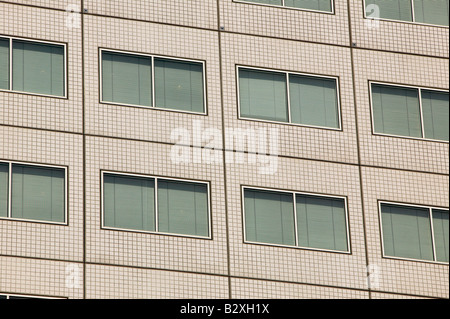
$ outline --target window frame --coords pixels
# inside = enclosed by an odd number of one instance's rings
[[[287,125],[299,127],[320,129],[343,132],[340,85],[339,76],[323,75],[282,70],[249,66],[238,64],[236,64],[236,92],[238,112],[238,119],[243,120],[279,124]],[[239,69],[242,69],[279,73],[284,74],[286,79],[286,94],[288,117],[288,122],[260,119],[241,116],[241,105]],[[336,94],[337,108],[338,128],[297,123],[293,123],[291,117],[291,107],[289,83],[289,75],[296,75],[315,78],[331,79],[336,81]]]
[[[334,15],[335,15],[335,0],[330,0],[331,2],[331,11],[327,11],[311,9],[304,8],[288,7],[284,5],[285,1],[286,0],[282,0],[283,4],[281,5],[276,5],[253,2],[252,2],[240,0],[232,0],[232,2],[244,4],[257,5],[268,7],[277,8],[289,9],[291,10],[302,11],[327,14]]]
[[[129,232],[146,234],[165,235],[179,237],[185,237],[197,239],[213,239],[212,234],[212,225],[211,202],[211,189],[209,181],[185,179],[144,174],[121,172],[109,170],[100,170],[100,205],[101,209],[100,228],[106,230],[122,231]],[[125,177],[135,177],[153,179],[155,183],[154,192],[154,196],[155,200],[154,204],[155,214],[155,231],[151,231],[105,226],[104,221],[105,212],[104,197],[104,174],[108,174]],[[176,181],[201,184],[207,185],[207,205],[208,227],[208,236],[203,236],[184,234],[165,232],[158,231],[158,180]]]
[[[47,97],[63,99],[68,99],[68,60],[67,56],[68,52],[68,44],[63,42],[57,42],[44,40],[19,37],[2,35],[0,33],[0,38],[7,39],[9,43],[9,80],[8,85],[9,89],[0,89],[0,93],[1,92],[17,93],[27,95]],[[16,90],[12,90],[13,76],[13,41],[15,40],[29,42],[39,44],[46,44],[56,46],[62,46],[64,51],[64,57],[63,55],[64,65],[63,69],[64,73],[63,75],[64,83],[64,95],[58,95],[44,94],[32,92]]]
[[[256,186],[245,185],[241,185],[241,211],[243,239],[243,244],[248,244],[279,247],[313,251],[317,251],[335,253],[350,255],[352,254],[350,235],[348,205],[348,201],[346,196],[322,194],[307,192],[303,192]],[[335,250],[319,248],[299,246],[298,243],[297,214],[296,207],[296,195],[305,195],[335,199],[342,199],[344,202],[344,208],[346,225],[346,229],[347,251]],[[292,195],[293,202],[294,226],[295,245],[288,245],[251,241],[247,240],[245,218],[245,202],[244,204],[245,195],[244,194],[245,190],[268,191],[288,194]]]
[[[369,91],[369,99],[370,107],[371,125],[372,135],[378,136],[382,136],[408,139],[426,141],[445,143],[448,145],[449,141],[427,138],[425,137],[425,133],[423,113],[422,102],[422,90],[441,92],[449,93],[449,90],[442,89],[438,88],[433,88],[421,86],[408,85],[393,83],[370,80],[368,81]],[[373,99],[372,84],[387,86],[398,88],[416,89],[418,90],[420,118],[421,122],[421,129],[422,137],[416,137],[399,135],[391,134],[376,132],[375,129],[374,116]]]
[[[208,115],[207,89],[206,76],[206,61],[202,60],[198,60],[168,56],[129,51],[99,47],[98,50],[99,54],[98,55],[99,59],[98,63],[99,71],[99,104],[115,105],[119,106],[143,108],[144,109],[151,109],[179,113],[183,113],[197,115]],[[150,58],[151,64],[151,81],[152,79],[151,90],[152,96],[151,101],[152,105],[148,106],[126,103],[122,103],[103,100],[103,79],[102,56],[103,52],[107,52],[135,56],[145,57]],[[154,62],[155,58],[165,59],[171,61],[198,63],[202,65],[202,73],[203,105],[203,112],[197,112],[157,107],[155,105],[156,98],[155,89],[155,71]]]
[[[366,0],[362,0],[363,2],[363,18],[366,19],[372,20],[383,21],[393,22],[410,24],[415,25],[430,26],[434,27],[449,28],[449,26],[433,24],[421,22],[417,22],[413,20],[415,20],[414,4],[413,1],[415,0],[410,0],[411,6],[411,13],[412,19],[413,21],[399,20],[395,19],[381,18],[368,17],[367,14],[366,7]]]
[[[378,211],[379,225],[381,248],[382,258],[399,260],[420,262],[436,264],[449,265],[449,262],[436,261],[436,254],[434,230],[433,222],[432,209],[441,210],[445,210],[449,211],[449,207],[443,207],[423,205],[398,202],[383,200],[377,200]],[[393,205],[414,208],[418,208],[427,209],[429,213],[430,227],[431,236],[433,251],[433,260],[418,259],[412,258],[393,256],[385,255],[384,250],[384,236],[382,224],[382,217],[381,206],[382,204]]]
[[[68,299],[64,297],[54,297],[38,295],[24,294],[20,294],[4,293],[0,292],[0,296],[2,296],[6,297],[5,300],[7,300],[12,299],[9,297],[20,297],[32,299]]]
[[[69,225],[68,217],[68,167],[64,166],[48,164],[34,163],[18,161],[14,161],[4,160],[0,159],[0,163],[4,163],[8,164],[8,184],[7,189],[8,193],[8,197],[7,216],[5,217],[0,216],[0,220],[6,220],[17,221],[30,222],[44,224],[60,225],[67,226]],[[38,220],[23,218],[11,217],[12,207],[12,166],[15,164],[30,166],[34,166],[40,168],[55,168],[64,170],[64,222],[57,222],[42,220]]]

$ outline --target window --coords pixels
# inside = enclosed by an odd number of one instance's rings
[[[244,209],[245,241],[255,243],[263,243],[335,251],[348,252],[348,238],[346,204],[344,198],[323,196],[262,189],[258,189],[243,187]]]
[[[204,64],[200,62],[173,59],[151,56],[101,50],[101,98],[102,102],[146,107],[195,113],[205,113]]]
[[[383,250],[385,256],[396,257],[411,259],[444,262],[449,262],[449,211],[439,208],[416,206],[412,206],[380,202],[381,225],[383,237]]]
[[[209,197],[208,184],[204,182],[196,182],[173,179],[166,179],[151,177],[103,172],[103,227],[108,228],[172,234],[177,234],[200,237],[209,237],[210,232],[209,219]]]
[[[449,140],[449,92],[426,89],[409,87],[405,87],[372,83],[371,88],[372,101],[373,127],[375,133],[390,135],[447,141]]]
[[[54,223],[65,223],[66,219],[66,170],[63,168],[40,166],[11,162],[0,162],[0,217],[3,218],[36,221],[42,221]]]
[[[336,129],[340,129],[340,120],[338,96],[338,87],[336,78],[323,77],[258,69],[251,69],[238,67],[239,89],[239,110],[240,118],[280,122],[316,127],[320,127]]]
[[[365,0],[366,14],[367,16],[372,10],[372,6],[375,5],[379,7],[379,18],[391,20],[407,21],[427,24],[447,26],[449,25],[449,0]]]
[[[0,294],[0,299],[62,299],[60,298],[39,296],[25,295],[7,294]]]
[[[18,92],[24,92],[42,95],[64,97],[66,93],[65,68],[65,45],[61,45],[45,42],[30,41],[14,38],[6,38],[0,37],[0,89]]]
[[[316,11],[331,12],[333,11],[333,7],[332,0],[237,0],[237,1],[269,5],[286,7],[290,8],[294,8],[310,10]]]

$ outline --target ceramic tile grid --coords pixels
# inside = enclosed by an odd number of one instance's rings
[[[245,277],[302,283],[366,289],[367,285],[363,226],[358,175],[358,168],[347,165],[286,158],[279,157],[277,161],[275,174],[259,174],[258,165],[249,165],[245,160],[243,164],[235,163],[227,164],[227,196],[229,223],[230,260],[230,272],[232,276]],[[297,248],[244,243],[241,186],[258,187],[343,197],[347,198],[350,241],[350,253],[330,252]]]
[[[335,0],[335,14],[313,12],[302,10],[298,10],[280,7],[273,7],[256,4],[237,2],[230,0],[220,0],[220,25],[227,31],[258,36],[279,38],[324,43],[335,45],[349,45],[349,32],[348,25],[347,4],[347,0]]]
[[[368,299],[369,295],[367,291],[354,290],[350,289],[341,289],[333,287],[278,282],[252,279],[238,278],[231,278],[232,290],[232,298],[239,299]]]
[[[173,139],[173,131],[178,128],[190,131],[192,137],[187,145],[206,145],[206,141],[196,141],[193,136],[194,127],[198,127],[196,123],[205,129],[212,128],[221,132],[221,114],[219,57],[217,36],[216,32],[194,29],[190,28],[107,18],[87,16],[85,21],[86,27],[85,39],[86,83],[86,132],[91,134],[169,143],[178,142],[177,138]],[[100,103],[99,82],[99,48],[128,51],[184,59],[205,61],[205,66],[207,101],[207,115],[189,114],[173,111],[156,109],[149,107],[133,107]],[[219,138],[214,146],[221,148],[223,139]],[[108,33],[101,32],[106,28]]]
[[[355,72],[355,86],[358,117],[358,127],[361,149],[361,162],[365,165],[396,168],[437,173],[448,174],[449,156],[449,147],[448,142],[430,141],[396,137],[376,135],[372,135],[372,125],[369,81],[448,90],[449,73],[448,60],[444,59],[383,52],[359,50],[354,50]]]
[[[449,291],[448,281],[449,271],[448,264],[442,264],[438,263],[395,259],[382,257],[381,235],[379,215],[378,201],[385,201],[419,205],[442,207],[448,207],[449,198],[448,193],[449,184],[448,177],[441,175],[372,168],[363,168],[362,176],[364,200],[364,211],[366,222],[368,249],[369,265],[373,265],[377,286],[373,288],[378,291],[427,296],[431,297],[448,298]]]
[[[18,256],[75,261],[82,261],[83,251],[83,205],[82,182],[83,171],[82,164],[82,141],[81,136],[67,133],[59,133],[21,128],[0,126],[0,161],[12,161],[48,165],[67,166],[68,186],[67,192],[68,202],[68,209],[67,213],[68,225],[60,225],[22,221],[7,219],[0,219],[0,254]]]
[[[0,115],[0,124],[10,125],[71,132],[82,132],[82,89],[81,38],[81,27],[77,28],[75,24],[70,24],[70,13],[38,8],[0,3],[0,9],[2,16],[0,23],[0,36],[18,37],[33,40],[49,41],[67,45],[67,98],[57,98],[10,92],[0,92],[0,104],[2,108]],[[17,21],[25,21],[18,25]]]
[[[187,1],[171,0],[135,1],[117,0],[99,1],[95,0],[84,0],[84,7],[89,13],[123,18],[129,19],[156,22],[158,23],[188,26],[193,28],[212,29],[217,30],[217,0],[191,0]]]
[[[228,297],[228,285],[227,278],[222,276],[215,276],[200,274],[135,268],[99,265],[87,265],[86,269],[87,285],[87,298],[102,299],[102,298],[113,299],[182,299],[224,299]]]
[[[69,262],[50,260],[34,259],[19,257],[0,256],[0,267],[2,270],[0,273],[0,294],[9,294],[30,295],[47,298],[73,298],[78,299],[83,297],[82,275],[83,269],[82,264]]]
[[[222,52],[225,134],[230,134],[231,130],[256,130],[261,129],[269,133],[270,129],[276,130],[279,136],[277,141],[278,147],[278,155],[302,158],[316,159],[347,163],[357,163],[356,124],[355,126],[350,53],[350,49],[317,44],[233,34],[222,34]],[[315,75],[338,77],[340,96],[340,110],[342,121],[342,130],[332,130],[324,128],[315,128],[284,123],[270,123],[253,120],[238,119],[238,87],[236,66],[244,66],[258,68],[263,68]],[[238,145],[229,143],[225,148],[244,151],[249,150]]]
[[[87,258],[88,262],[142,267],[219,274],[227,274],[227,269],[225,212],[223,177],[223,170],[222,165],[211,165],[203,163],[195,164],[177,164],[172,161],[172,146],[158,143],[149,143],[91,137],[87,139],[86,168],[87,179],[86,184],[87,195],[86,199],[87,211],[86,224]],[[101,229],[101,209],[100,178],[101,170],[165,177],[204,181],[209,182],[211,189],[211,217],[212,239],[191,238],[180,235],[176,236]]]
[[[54,9],[68,11],[74,10],[79,11],[81,6],[81,0],[7,0],[1,2],[7,3],[18,4],[26,6],[40,7],[50,9]]]

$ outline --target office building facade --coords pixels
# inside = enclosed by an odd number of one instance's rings
[[[448,0],[411,1],[355,0],[156,0],[134,1],[112,0],[12,0],[0,2],[0,207],[0,293],[5,299],[19,296],[49,298],[208,298],[341,299],[448,298],[449,285],[448,242],[449,187],[448,100]]]

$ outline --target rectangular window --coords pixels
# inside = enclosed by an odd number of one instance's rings
[[[0,38],[0,89],[39,94],[53,96],[65,97],[65,72],[65,46],[55,44],[24,40],[13,38]]]
[[[298,229],[299,246],[312,247],[322,249],[343,251],[347,251],[347,231],[346,222],[345,203],[343,199],[330,198],[296,194],[297,225]]]
[[[373,123],[374,132],[389,135],[449,141],[449,93],[442,91],[372,83],[371,88]]]
[[[150,177],[129,175],[103,172],[103,227],[108,228],[130,230],[135,230],[145,232],[167,233],[201,237],[209,237],[210,229],[208,183]]]
[[[140,230],[147,231],[155,231],[155,183],[154,179],[144,178],[139,177],[104,174],[103,178],[104,188],[104,225],[108,227]]]
[[[299,74],[238,67],[239,93],[239,113],[241,118],[254,119],[288,123],[316,127],[320,127],[336,129],[340,129],[340,120],[338,96],[338,84],[336,78],[323,77]]]
[[[294,214],[294,208],[292,194],[278,192],[244,189],[244,202],[246,238],[247,241],[287,245],[295,245]]]
[[[265,243],[316,249],[335,251],[348,252],[347,217],[345,199],[341,198],[320,196],[290,192],[255,189],[245,187],[243,191],[244,205],[245,240],[249,242]]]
[[[102,85],[103,100],[118,103],[122,103],[148,106],[152,106],[151,86],[152,88],[151,71],[151,58],[110,52],[102,52]]]
[[[161,232],[173,233],[207,237],[209,232],[208,203],[208,193],[206,184],[200,184],[196,183],[166,180],[159,179],[157,191],[158,195],[158,227]]]
[[[449,238],[448,225],[449,211],[427,207],[422,207],[402,205],[387,203],[380,203],[380,210],[382,225],[384,255],[387,256],[430,261],[448,262]]]
[[[10,162],[11,163],[0,162],[0,217],[15,219],[35,221],[42,221],[56,223],[66,223],[66,170],[62,168],[32,165]]]
[[[436,25],[449,26],[449,0],[365,0],[366,12],[366,16],[370,15],[371,18],[379,18],[391,20],[406,21]],[[373,10],[375,5],[379,16],[374,16]]]
[[[154,58],[155,70],[155,107],[200,113],[204,112],[203,76],[203,67],[201,63],[197,63]]]
[[[292,8],[304,9],[308,10],[328,12],[332,12],[333,10],[332,0],[238,0],[238,1],[255,3],[262,4]]]
[[[148,107],[194,113],[205,113],[204,66],[202,62],[172,59],[146,55],[101,50],[101,98],[102,102]]]

